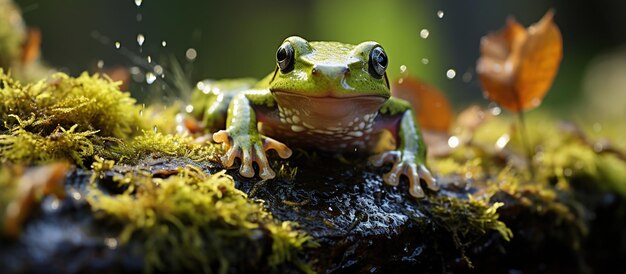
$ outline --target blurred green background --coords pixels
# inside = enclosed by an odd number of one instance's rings
[[[335,40],[352,44],[374,39],[382,44],[390,57],[389,75],[392,79],[400,75],[400,65],[405,65],[409,74],[419,77],[439,87],[450,97],[457,109],[474,102],[486,104],[474,73],[480,37],[504,26],[507,17],[512,15],[526,26],[540,19],[550,7],[556,10],[556,21],[561,29],[564,41],[564,58],[555,84],[543,104],[557,110],[571,107],[582,98],[583,80],[589,65],[596,57],[616,51],[626,43],[626,19],[622,14],[626,9],[626,1],[537,0],[517,1],[485,0],[467,1],[406,0],[380,1],[367,0],[361,1],[314,0],[300,1],[183,1],[145,0],[138,6],[136,1],[76,0],[19,0],[18,4],[22,8],[27,25],[40,28],[43,35],[42,53],[44,60],[53,66],[75,75],[84,70],[96,71],[99,62],[105,69],[120,66],[140,68],[137,79],[143,83],[131,86],[136,97],[147,98],[161,95],[145,83],[145,68],[141,65],[150,56],[153,65],[160,64],[167,68],[171,55],[180,61],[186,74],[193,82],[206,78],[241,77],[245,76],[262,77],[274,68],[275,50],[286,36],[299,35],[309,40]],[[184,56],[189,48],[195,49],[198,55],[192,62]],[[136,41],[139,33],[146,38],[141,48]],[[455,70],[456,76],[450,80],[445,74],[450,69]],[[421,37],[425,28],[429,34],[425,39]],[[120,42],[121,49],[115,49],[114,42]],[[152,86],[158,86],[161,80],[157,80]]]

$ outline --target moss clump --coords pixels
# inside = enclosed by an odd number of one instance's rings
[[[125,164],[136,164],[142,159],[148,156],[159,157],[183,157],[198,162],[210,160],[216,162],[219,149],[217,145],[209,143],[203,144],[195,143],[192,137],[187,136],[164,134],[152,131],[144,131],[142,135],[136,137],[126,143],[122,143],[117,146],[110,149],[105,155],[115,159],[119,162]]]
[[[447,230],[451,235],[455,245],[468,265],[472,268],[472,264],[466,253],[466,249],[483,240],[485,235],[491,231],[496,231],[508,242],[513,236],[512,232],[505,223],[499,220],[498,208],[502,207],[505,204],[498,202],[490,204],[486,199],[477,199],[471,196],[467,199],[463,199],[444,196],[435,196],[429,201],[431,217],[435,224]]]
[[[220,273],[225,273],[231,268],[246,264],[261,269],[268,267],[272,268],[290,262],[298,264],[297,253],[305,247],[313,245],[310,237],[296,230],[291,222],[277,222],[259,203],[249,200],[245,194],[235,188],[232,178],[222,172],[212,175],[207,175],[201,171],[190,167],[179,169],[177,175],[162,179],[152,177],[146,174],[134,173],[113,179],[117,183],[128,188],[123,194],[108,196],[96,188],[92,189],[87,199],[97,215],[103,219],[115,221],[124,226],[118,240],[123,244],[131,242],[142,243],[147,273],[157,270],[208,272],[218,269]],[[94,182],[101,176],[105,170],[112,167],[112,161],[100,161],[94,163],[95,172],[92,178]]]
[[[91,76],[85,73],[75,79],[63,74],[56,74],[47,81],[43,80],[32,84],[23,85],[0,70],[0,118],[4,127],[0,132],[0,156],[2,161],[37,163],[50,161],[56,159],[69,159],[81,165],[83,159],[89,158],[105,148],[105,142],[126,139],[144,126],[139,117],[139,107],[134,104],[136,101],[118,89],[119,84],[108,79],[95,75]]]

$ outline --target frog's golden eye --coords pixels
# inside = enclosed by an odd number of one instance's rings
[[[385,73],[388,63],[388,58],[382,47],[376,45],[370,52],[368,66],[368,70],[372,77],[379,79],[383,77]]]
[[[279,68],[282,73],[287,73],[293,70],[295,61],[294,52],[294,50],[292,46],[289,42],[286,42],[281,45],[277,51],[276,56],[276,60]]]

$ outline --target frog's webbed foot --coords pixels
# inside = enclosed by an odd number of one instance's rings
[[[285,144],[268,137],[260,136],[260,140],[256,141],[248,135],[240,135],[234,138],[229,134],[228,130],[220,130],[213,135],[214,142],[223,144],[226,150],[225,154],[220,159],[222,163],[225,167],[231,167],[237,157],[241,160],[241,164],[239,172],[242,176],[249,178],[254,177],[255,173],[252,162],[256,162],[259,168],[259,176],[263,179],[271,179],[275,177],[275,173],[272,169],[267,158],[266,151],[272,149],[276,151],[281,158],[285,159],[291,156],[292,152]]]
[[[375,155],[370,158],[370,161],[374,166],[379,167],[386,163],[392,163],[393,165],[391,171],[383,175],[383,181],[387,184],[393,186],[397,186],[399,183],[401,175],[405,175],[409,181],[409,192],[411,196],[418,198],[424,198],[425,195],[420,184],[420,178],[426,182],[428,189],[435,191],[439,190],[439,186],[437,184],[435,179],[423,163],[416,161],[414,154],[405,152],[404,154],[400,151],[392,150],[394,151],[388,151]]]

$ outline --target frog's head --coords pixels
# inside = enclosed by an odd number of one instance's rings
[[[277,66],[269,82],[269,88],[281,108],[302,109],[315,119],[336,122],[340,120],[366,116],[371,117],[390,96],[389,83],[386,73],[388,58],[382,47],[376,42],[364,42],[357,45],[353,45],[334,42],[309,42],[300,37],[293,36],[286,39],[277,50],[276,56]]]

